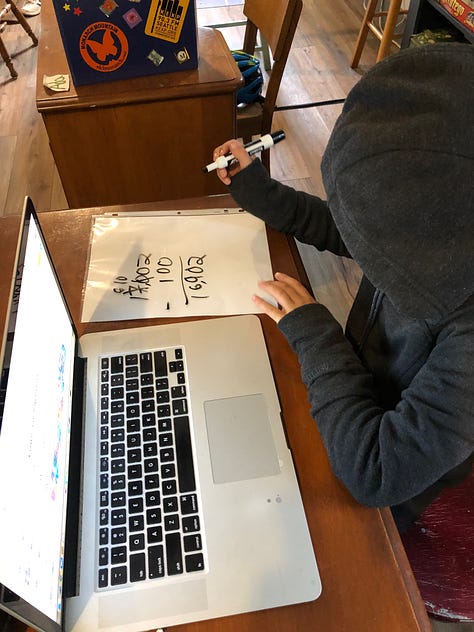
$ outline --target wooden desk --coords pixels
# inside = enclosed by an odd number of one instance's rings
[[[298,362],[276,325],[267,316],[260,316],[276,381],[289,443],[292,450],[322,581],[322,596],[313,602],[170,628],[182,632],[304,632],[308,631],[335,632],[431,632],[431,626],[389,511],[364,508],[356,503],[332,473],[315,424],[310,416],[305,387],[301,381]],[[74,319],[79,323],[82,288],[86,265],[92,215],[102,209],[40,213],[40,220]],[[0,219],[0,228],[5,246],[0,250],[0,268],[5,271],[0,280],[0,326],[4,317],[6,289],[16,236],[14,218],[9,217]],[[268,229],[270,250],[274,269],[297,277],[298,262],[292,254],[287,237]],[[140,205],[138,209],[201,208],[235,206],[228,196],[172,203]],[[158,321],[148,320],[129,323],[100,323],[78,324],[79,333],[135,325],[147,325]],[[118,207],[109,210],[126,210]]]
[[[236,89],[242,84],[242,77],[221,33],[211,28],[198,28],[199,67],[195,70],[178,72],[77,87],[72,84],[69,92],[53,92],[43,86],[43,75],[70,73],[52,4],[46,1],[42,10],[42,29],[38,52],[36,104],[45,124],[53,154],[70,208],[171,199],[221,193],[225,188],[218,180],[203,173],[201,168],[211,161],[214,147],[235,135],[236,103]]]

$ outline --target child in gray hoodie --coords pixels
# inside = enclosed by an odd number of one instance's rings
[[[298,356],[313,414],[335,473],[359,502],[369,506],[390,506],[400,531],[406,529],[446,486],[458,484],[472,471],[474,446],[474,47],[467,44],[442,44],[404,50],[375,65],[350,92],[326,148],[321,168],[328,201],[293,189],[270,178],[258,159],[251,159],[238,141],[232,140],[215,149],[214,159],[230,150],[239,162],[217,172],[238,204],[276,229],[323,250],[354,259],[365,273],[344,332],[329,311],[315,300],[298,281],[278,273],[260,286],[277,300],[278,308],[255,296],[256,305],[275,320]]]

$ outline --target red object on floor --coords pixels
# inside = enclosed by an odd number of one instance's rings
[[[420,518],[401,536],[420,591],[428,613],[436,618],[453,622],[474,621],[474,469],[470,475],[460,486],[444,490],[434,503],[427,508]]]

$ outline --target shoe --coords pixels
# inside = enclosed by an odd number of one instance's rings
[[[25,16],[30,17],[35,16],[39,14],[41,10],[41,0],[27,0],[23,6],[22,5],[21,11]]]

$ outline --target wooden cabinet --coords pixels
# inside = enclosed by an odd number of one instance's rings
[[[223,193],[225,188],[215,174],[202,173],[202,167],[211,161],[213,148],[225,140],[235,136],[236,103],[235,93],[243,81],[221,32],[208,28],[198,28],[199,67],[194,70],[77,87],[71,85],[69,92],[53,92],[43,86],[43,77],[69,72],[53,8],[45,2],[42,13],[42,31],[38,53],[37,108],[42,115],[69,207],[80,207],[141,202]]]

